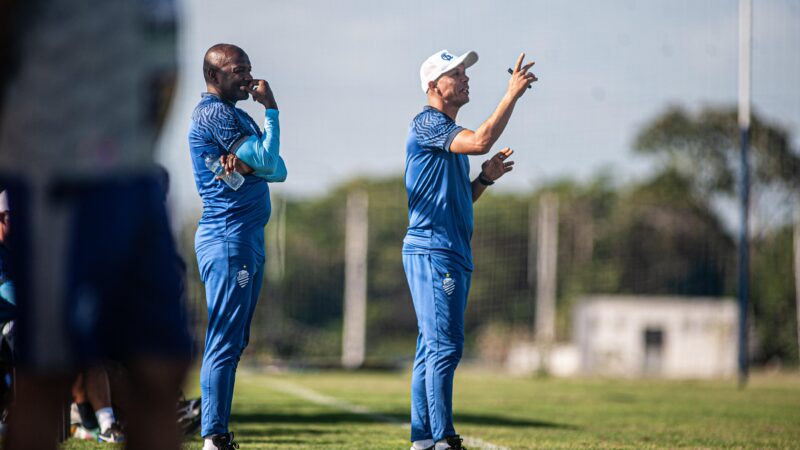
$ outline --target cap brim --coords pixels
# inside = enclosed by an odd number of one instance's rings
[[[474,51],[469,51],[454,59],[446,68],[442,73],[445,73],[457,67],[463,63],[466,69],[475,64],[478,60],[478,54]]]

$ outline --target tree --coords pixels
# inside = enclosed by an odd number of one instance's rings
[[[737,121],[737,112],[735,108],[721,109],[708,108],[693,116],[680,107],[672,107],[647,125],[636,137],[634,148],[637,153],[662,157],[667,164],[696,179],[697,186],[708,192],[722,192],[735,195],[735,182],[739,164],[739,131]],[[753,185],[758,186],[780,183],[795,189],[800,185],[797,175],[800,171],[800,158],[791,147],[788,132],[777,125],[766,122],[754,113],[751,128],[751,149],[754,170]]]
[[[707,108],[694,115],[679,107],[672,107],[644,127],[635,140],[635,152],[660,159],[662,170],[671,170],[682,175],[690,181],[693,192],[716,204],[726,201],[732,202],[737,194],[736,183],[740,176],[739,135],[736,108]],[[753,259],[752,274],[762,277],[777,273],[790,274],[792,245],[782,245],[776,250],[774,244],[795,219],[800,201],[800,155],[792,146],[789,133],[777,124],[768,122],[757,114],[753,114],[751,125],[750,161],[752,169],[751,184],[753,239],[751,243]],[[797,352],[784,351],[791,344],[776,341],[795,335],[791,348],[798,346],[793,319],[786,312],[800,307],[800,298],[792,284],[800,284],[789,275],[775,278],[769,283],[763,283],[761,278],[755,280],[752,298],[757,332],[761,342],[763,358],[778,357],[797,362]],[[772,255],[773,251],[784,252],[781,256]],[[772,323],[777,316],[783,319],[778,323]],[[794,277],[800,277],[800,272],[795,268]]]
[[[708,206],[706,199],[693,193],[691,179],[673,169],[666,169],[648,180],[623,193],[612,216],[607,238],[612,242],[606,246],[617,249],[616,257],[620,268],[619,292],[635,294],[664,294],[698,296],[720,296],[724,294],[734,263],[735,246],[717,217]]]

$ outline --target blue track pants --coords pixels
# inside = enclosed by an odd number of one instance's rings
[[[199,270],[205,286],[208,311],[208,325],[200,378],[202,405],[202,424],[201,435],[205,437],[215,434],[227,433],[234,387],[236,369],[241,355],[248,343],[250,326],[262,283],[263,255],[246,245],[226,242],[204,243],[196,248]]]
[[[464,341],[464,314],[472,274],[446,258],[433,254],[403,254],[403,262],[417,318],[419,332],[412,375],[411,410],[411,441],[430,439],[439,440],[456,434],[453,424],[452,403],[454,372],[462,356]]]

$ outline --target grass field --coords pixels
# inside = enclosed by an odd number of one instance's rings
[[[468,449],[649,448],[800,448],[800,375],[754,375],[746,389],[738,390],[734,382],[666,381],[626,381],[591,379],[516,378],[479,371],[460,370],[456,379],[455,407],[457,431],[466,437]],[[409,373],[353,373],[331,372],[271,374],[243,371],[238,376],[231,427],[243,449],[346,449],[393,450],[409,448],[407,421]],[[64,449],[109,448],[104,445],[68,440]],[[202,442],[199,437],[187,442],[185,449],[199,450]]]

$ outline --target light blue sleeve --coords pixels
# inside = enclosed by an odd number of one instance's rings
[[[9,280],[8,280],[0,284],[0,300],[4,300],[12,305],[16,305],[15,298],[15,291],[13,283]]]
[[[254,170],[253,174],[262,178],[269,182],[281,182],[286,179],[287,173],[285,164],[279,154],[280,142],[279,110],[273,109],[266,109],[265,116],[264,133],[262,139],[254,135],[247,138],[236,150],[236,156]]]

